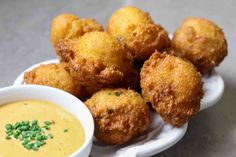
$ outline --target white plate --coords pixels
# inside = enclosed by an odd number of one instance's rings
[[[153,122],[149,132],[145,135],[127,144],[119,146],[110,146],[99,143],[95,138],[91,154],[92,157],[145,157],[153,155],[158,153],[172,146],[176,143],[183,137],[186,132],[188,124],[187,123],[179,128],[174,127],[162,121],[158,114],[152,113],[153,118]],[[210,76],[203,76],[204,86],[204,96],[201,102],[201,111],[215,104],[219,101],[222,96],[224,89],[224,82],[221,76],[214,71]],[[27,69],[22,73],[18,76],[13,85],[20,85],[24,84],[23,78],[24,72],[29,71],[38,66],[42,64],[57,63],[60,61],[57,59],[50,60],[36,64]]]

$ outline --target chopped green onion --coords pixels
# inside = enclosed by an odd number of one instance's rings
[[[52,122],[48,121],[45,121],[44,124],[47,125],[51,125]]]
[[[5,127],[8,131],[9,130],[13,129],[13,126],[10,124],[6,124]]]
[[[10,136],[6,136],[5,138],[6,140],[10,140],[12,138]]]
[[[45,128],[46,130],[50,130],[50,126],[46,125],[45,125],[41,128]]]
[[[39,124],[38,123],[38,121],[36,120],[34,120],[31,122],[32,126]]]
[[[51,140],[53,137],[53,135],[49,133],[48,136]]]
[[[56,123],[53,121],[46,121],[44,122],[44,126],[39,126],[37,120],[32,120],[31,122],[29,121],[25,121],[17,122],[14,124],[6,124],[5,127],[6,131],[5,129],[6,136],[5,139],[7,140],[11,140],[13,136],[16,140],[22,141],[22,144],[26,149],[31,150],[37,151],[39,148],[46,144],[46,140],[48,139],[52,139],[53,137],[53,135],[49,133],[48,132],[48,136],[46,136],[45,130],[41,129],[43,128],[47,130],[50,130],[50,125]],[[65,131],[66,132],[69,130]]]
[[[117,96],[120,96],[121,94],[121,92],[115,92],[116,97]]]

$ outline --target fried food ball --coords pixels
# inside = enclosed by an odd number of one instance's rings
[[[105,89],[101,90],[93,95],[90,99],[88,99],[85,103],[91,112],[94,118],[95,124],[95,137],[100,141],[109,144],[123,144],[133,139],[147,131],[150,126],[151,122],[150,110],[148,106],[143,99],[140,94],[132,90],[122,89],[121,87],[116,89]]]
[[[170,43],[169,36],[168,38],[168,33],[159,25],[154,23],[150,15],[135,7],[129,6],[128,7],[124,7],[118,10],[114,13],[113,14],[109,20],[107,27],[107,32],[116,37],[120,40],[127,44],[128,49],[129,48],[133,55],[135,60],[142,61],[143,61],[149,58],[152,53],[156,50],[161,50],[167,47],[169,47]]]
[[[194,17],[189,17],[191,18],[186,18],[179,28],[178,28],[174,34],[172,42],[172,46],[177,50],[176,52],[178,56],[184,57],[191,61],[197,68],[202,74],[207,73],[211,71],[214,67],[218,66],[227,54],[227,43],[223,31],[215,24],[211,21],[206,19]]]
[[[98,88],[111,86],[120,83],[130,72],[133,67],[133,58],[130,52],[126,49],[124,45],[120,43],[117,39],[105,32],[90,32],[81,37],[78,41],[70,40],[65,40],[57,45],[57,49],[60,54],[69,61],[68,68],[72,76],[77,80],[84,86],[92,86]],[[64,54],[70,54],[69,56],[67,55],[64,56]]]
[[[73,79],[70,75],[65,69],[65,65],[63,63],[57,64],[52,63],[52,64],[41,65],[28,72],[25,72],[24,77],[24,82],[27,84],[34,84],[48,86],[60,89],[70,93],[82,99],[86,98],[85,97],[83,90],[83,87],[81,86],[76,82]]]
[[[144,64],[143,68],[141,70],[141,82],[142,94],[145,100],[151,103],[156,112],[161,116],[163,120],[175,126],[179,127],[186,123],[190,117],[194,115],[199,111],[200,107],[200,101],[203,95],[203,85],[200,73],[196,69],[193,64],[186,60],[164,53],[155,52]]]
[[[51,41],[54,46],[55,46],[58,41],[62,39],[69,38],[78,38],[85,34],[85,33],[95,31],[103,31],[103,27],[98,22],[93,19],[79,18],[76,16],[72,14],[61,14],[59,15],[53,19],[51,26]]]

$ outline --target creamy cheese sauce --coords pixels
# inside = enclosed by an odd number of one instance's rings
[[[26,101],[20,101],[11,103],[4,105],[0,105],[0,157],[15,157],[19,156],[26,157],[53,157],[51,156],[60,157],[67,157],[73,153],[81,147],[85,140],[85,135],[84,130],[81,125],[79,121],[70,113],[61,107],[55,104],[48,102],[42,101],[28,100]],[[10,140],[6,140],[5,125],[9,123],[12,124],[25,120],[31,121],[34,120],[38,120],[40,126],[42,126],[45,121],[54,121],[56,124],[51,125],[51,129],[46,132],[51,133],[54,137],[51,139],[47,140],[45,145],[41,147],[38,151],[28,150],[22,146],[22,142],[13,138]],[[63,131],[67,128],[67,132]]]

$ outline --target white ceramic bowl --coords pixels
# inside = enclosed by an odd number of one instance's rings
[[[42,100],[51,102],[63,107],[66,110],[73,114],[81,123],[84,129],[85,133],[85,141],[83,145],[75,152],[69,157],[88,157],[90,153],[92,145],[93,136],[94,130],[94,124],[93,119],[91,114],[85,105],[78,99],[72,95],[68,93],[61,90],[49,87],[44,86],[32,85],[23,85],[21,86],[15,86],[7,87],[0,89],[0,105],[16,101],[25,100]]]

